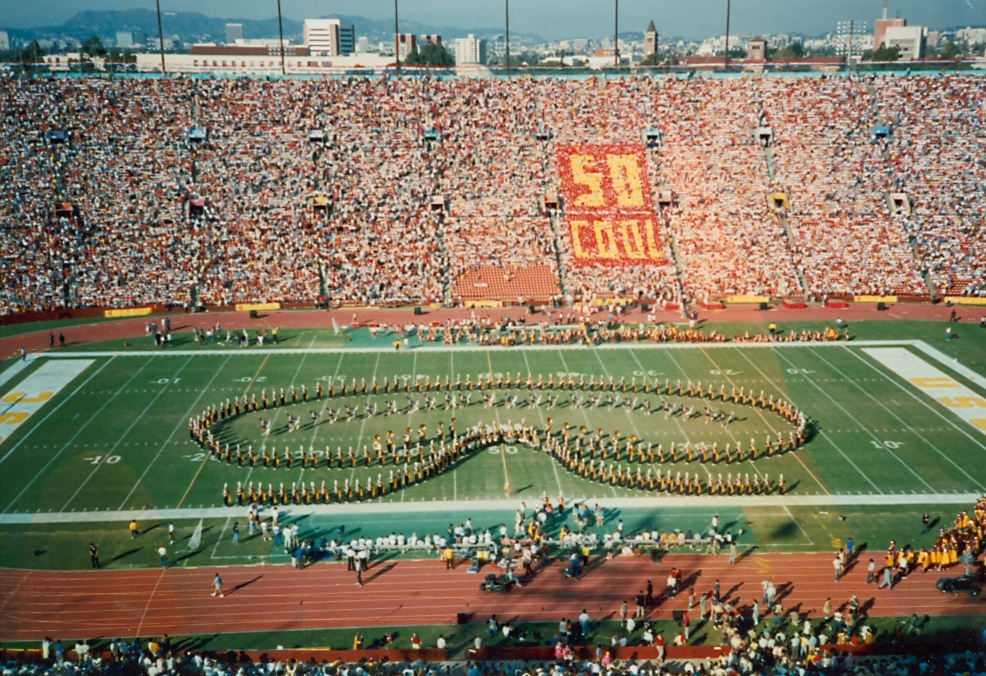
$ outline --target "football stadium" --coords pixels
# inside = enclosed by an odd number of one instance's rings
[[[3,275],[0,326],[0,627],[6,673],[183,674],[666,674],[896,674],[985,672],[982,550],[986,521],[986,80],[971,73],[864,73],[791,76],[737,73],[578,77],[343,77],[337,78],[59,77],[2,79]]]

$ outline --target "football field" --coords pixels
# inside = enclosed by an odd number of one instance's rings
[[[461,430],[493,424],[550,424],[557,435],[567,424],[572,442],[581,426],[608,444],[617,437],[623,456],[602,461],[613,467],[699,478],[702,495],[678,495],[581,476],[543,451],[512,441],[482,449],[432,477],[357,503],[291,505],[291,509],[311,515],[311,532],[334,526],[341,513],[351,522],[375,523],[377,531],[435,532],[460,513],[490,510],[487,526],[510,520],[521,499],[531,507],[545,496],[602,503],[638,528],[695,512],[696,528],[713,512],[791,519],[794,528],[778,541],[803,549],[825,545],[802,520],[826,510],[913,510],[915,505],[938,505],[947,516],[968,507],[986,487],[986,401],[982,377],[923,341],[877,340],[819,344],[698,344],[511,347],[416,345],[396,352],[386,338],[348,347],[325,332],[301,330],[275,346],[242,348],[188,343],[172,349],[92,349],[52,353],[27,364],[0,386],[6,432],[0,446],[0,525],[9,537],[23,529],[40,529],[48,542],[69,523],[71,532],[111,527],[119,533],[130,518],[188,520],[210,518],[215,539],[246,509],[236,506],[235,487],[291,491],[292,486],[389,484],[389,473],[404,470],[389,459],[381,466],[371,446],[392,431],[398,447],[409,427],[415,444],[424,425],[423,450],[438,443],[439,423]],[[189,439],[188,419],[236,397],[278,397],[284,388],[288,404],[244,413],[215,427],[222,445],[281,457],[279,468],[214,458]],[[805,445],[767,458],[764,440],[788,437],[794,426],[766,408],[732,403],[731,392],[739,390],[793,403],[813,422]],[[772,494],[708,495],[706,485],[720,477],[772,482]],[[663,447],[664,462],[641,455],[629,460],[625,447],[632,435],[638,449]],[[756,460],[727,458],[724,449],[749,448],[752,439],[759,448]],[[505,381],[488,405],[478,380]],[[688,382],[707,393],[703,400],[687,396]],[[711,422],[703,412],[706,406],[730,420]],[[429,389],[426,383],[448,378],[452,388]],[[223,486],[232,492],[234,507],[223,507]],[[775,489],[782,474],[787,488],[783,497]],[[288,431],[289,415],[299,419],[299,429]],[[317,466],[300,462],[301,454],[316,457]],[[761,546],[770,546],[770,532],[760,532]],[[707,399],[708,387],[728,398]],[[270,434],[262,433],[260,418],[270,422]],[[672,416],[659,409],[664,402],[675,408]],[[698,448],[709,449],[703,463]]]

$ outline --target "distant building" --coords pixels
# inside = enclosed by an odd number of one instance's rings
[[[645,59],[649,56],[656,55],[658,46],[658,33],[653,21],[651,20],[645,32],[644,37],[643,55]]]
[[[225,27],[226,35],[226,44],[231,45],[236,44],[237,40],[241,40],[244,38],[243,31],[243,25],[239,23],[226,23]]]
[[[344,56],[353,55],[356,51],[356,43],[355,28],[353,24],[348,26],[340,26],[339,31],[339,54]]]
[[[582,53],[588,48],[589,44],[589,38],[575,38],[571,40],[572,49],[577,52]]]
[[[303,24],[303,43],[308,49],[309,55],[330,56],[336,56],[340,54],[340,21],[336,19],[306,19]]]
[[[902,18],[887,19],[887,0],[884,0],[881,19],[876,21],[874,27],[874,35],[873,50],[876,50],[885,44],[885,34],[887,29],[893,27],[902,27],[906,26],[906,20]]]
[[[370,45],[367,37],[361,35],[358,39],[355,49],[356,53],[366,53],[370,52]]]
[[[755,37],[747,42],[747,61],[764,62],[766,59],[766,40],[761,37]]]
[[[421,45],[432,43],[441,46],[442,42],[441,36],[437,34],[424,34],[420,36]]]
[[[417,50],[417,45],[416,36],[413,34],[395,34],[395,43],[397,46],[397,55],[400,60],[405,60],[409,54]]]
[[[117,48],[122,49],[129,49],[135,46],[133,35],[133,33],[128,31],[117,31],[115,37],[115,43]]]
[[[485,65],[487,61],[487,44],[485,39],[477,39],[473,34],[469,34],[467,38],[457,38],[454,42],[454,52],[455,60],[457,65],[471,64],[478,64]]]
[[[897,47],[900,51],[900,58],[904,60],[911,60],[923,58],[926,42],[926,29],[920,26],[891,26],[886,28],[883,41],[884,45],[889,48]]]
[[[929,31],[927,36],[926,41],[927,46],[932,47],[937,47],[940,37],[940,31]]]
[[[964,41],[971,45],[986,43],[986,28],[968,28],[958,30],[955,35],[957,40]]]

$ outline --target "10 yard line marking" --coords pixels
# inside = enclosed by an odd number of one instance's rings
[[[69,440],[42,468],[24,487],[21,491],[8,505],[4,512],[5,513],[16,503],[37,479],[74,441],[78,436],[109,404],[122,391],[134,380],[153,359],[150,359],[142,365],[120,389],[109,398],[104,403],[83,425],[79,427]]]
[[[884,493],[843,451],[829,436],[824,430],[819,429],[819,433],[828,441],[830,445],[838,451],[845,459],[863,478],[867,483],[877,489],[880,493]],[[786,393],[780,389],[774,381],[768,378],[764,372],[740,350],[738,353],[756,370],[761,373],[770,385],[783,397],[790,399]],[[822,389],[811,379],[805,377],[805,381],[810,383],[818,389]]]
[[[168,444],[181,427],[183,422],[192,412],[197,405],[208,388],[219,374],[225,367],[231,357],[227,356],[226,360],[221,364],[205,387],[200,390],[199,394],[186,412],[179,420],[172,432],[161,446],[157,453],[142,473],[124,499],[118,510],[122,510],[134,492],[141,483]],[[207,456],[203,461],[203,465],[208,460]],[[181,501],[176,505],[180,507]]]
[[[854,416],[850,413],[830,395],[822,388],[816,384],[812,379],[807,380],[823,394],[847,416],[856,423],[858,427],[862,429],[871,436],[873,440],[880,441],[870,429],[866,427]],[[910,472],[933,493],[937,491],[917,473],[893,451],[884,447],[885,450]],[[795,367],[795,364],[786,357],[781,357],[779,352],[774,352],[791,367]]]
[[[157,393],[143,410],[133,421],[107,452],[102,459],[93,469],[63,506],[60,511],[65,511],[69,505],[77,496],[88,482],[102,466],[106,465],[108,459],[120,445],[134,427],[154,404],[161,395],[165,393],[172,382],[194,358],[190,357]]]
[[[905,421],[891,411],[878,400],[857,385],[858,388],[901,422],[912,432],[954,466],[976,485],[982,491],[984,486],[977,481],[950,458],[915,430]],[[852,350],[847,351],[889,381],[907,393],[913,398],[940,417],[949,422],[946,418],[928,404],[861,357]],[[986,447],[959,427],[954,425],[951,426],[959,431],[985,451]],[[825,359],[819,356],[819,358],[828,363]],[[834,368],[841,373],[836,367],[830,364]]]

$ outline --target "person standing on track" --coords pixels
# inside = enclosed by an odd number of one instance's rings
[[[214,590],[211,596],[215,597],[218,596],[223,599],[224,595],[222,588],[222,580],[218,572],[216,572],[214,577],[213,584]]]
[[[357,582],[358,586],[363,587],[362,572],[365,561],[361,558],[357,558],[355,562],[355,567]]]

